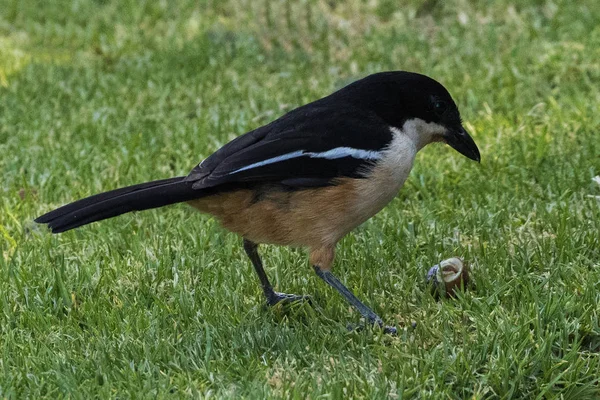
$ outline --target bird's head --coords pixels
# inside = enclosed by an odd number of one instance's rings
[[[392,127],[412,136],[420,148],[432,142],[442,142],[446,143],[463,155],[475,161],[480,161],[480,153],[477,146],[462,124],[459,110],[449,93],[443,85],[431,78],[420,74],[402,71],[376,73],[348,86],[347,99],[360,106],[371,110]]]

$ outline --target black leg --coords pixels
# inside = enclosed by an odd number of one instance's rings
[[[258,245],[244,238],[243,242],[243,246],[246,253],[250,259],[260,280],[263,291],[269,306],[272,306],[278,303],[282,302],[286,303],[308,299],[308,297],[299,295],[281,293],[274,291],[274,290],[265,272],[259,255],[257,249]]]
[[[398,333],[396,327],[384,326],[382,319],[372,310],[363,303],[330,272],[321,270],[318,266],[313,266],[314,269],[317,275],[328,284],[337,290],[351,305],[355,307],[368,322],[372,324],[376,324],[384,329],[384,332],[394,334]]]

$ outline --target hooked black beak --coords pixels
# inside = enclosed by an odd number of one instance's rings
[[[480,153],[478,148],[474,141],[464,128],[460,125],[457,129],[451,128],[446,131],[445,137],[447,144],[463,155],[470,159],[475,161],[480,162]]]

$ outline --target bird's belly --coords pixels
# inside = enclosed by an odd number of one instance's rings
[[[225,228],[257,243],[315,247],[335,245],[342,237],[377,213],[393,199],[404,182],[404,179],[399,180],[394,176],[389,174],[385,176],[378,176],[373,179],[342,179],[335,185],[326,187],[293,191],[285,191],[277,189],[262,192],[259,197],[255,191],[241,190],[215,195],[188,202],[194,207],[217,218]]]

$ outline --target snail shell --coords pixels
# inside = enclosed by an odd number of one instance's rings
[[[462,287],[466,287],[469,281],[469,266],[462,259],[455,257],[441,261],[438,265],[433,266],[427,273],[427,282],[431,287],[432,293],[436,298],[443,297],[454,297],[456,290]]]

